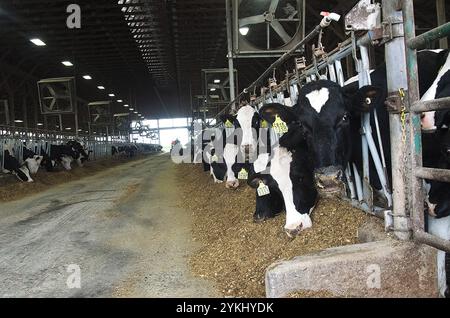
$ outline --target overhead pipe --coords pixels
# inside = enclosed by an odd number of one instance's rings
[[[237,103],[244,94],[248,94],[251,90],[259,84],[270,75],[271,75],[274,69],[276,69],[294,55],[297,50],[316,37],[322,30],[330,25],[334,21],[340,20],[334,17],[339,15],[331,15],[329,16],[325,16],[320,23],[315,28],[290,50],[286,52],[278,59],[273,63],[252,83],[246,88],[234,99],[221,111],[217,114],[216,118],[227,111],[231,106]]]

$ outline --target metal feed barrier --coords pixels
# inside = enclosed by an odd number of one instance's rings
[[[20,164],[23,164],[23,148],[24,146],[36,153],[40,153],[41,149],[44,150],[47,155],[50,155],[50,144],[64,144],[71,140],[76,140],[83,143],[87,151],[90,151],[90,160],[96,160],[108,158],[112,156],[111,150],[112,145],[125,144],[126,142],[119,140],[107,141],[105,137],[82,136],[82,135],[75,136],[75,134],[57,131],[52,131],[37,129],[33,129],[5,126],[0,126],[0,171],[4,171],[4,150],[6,145],[14,150],[14,155],[18,160]]]
[[[419,102],[417,60],[416,49],[450,34],[450,22],[416,37],[413,6],[413,0],[382,0],[383,22],[369,28],[364,28],[364,22],[369,20],[360,12],[352,17],[353,21],[357,21],[350,31],[352,36],[330,52],[314,57],[313,64],[306,66],[305,60],[301,58],[295,59],[296,65],[294,72],[287,74],[285,80],[276,85],[270,85],[276,78],[269,79],[269,87],[256,97],[256,86],[261,85],[280,66],[293,57],[295,50],[311,41],[333,21],[326,17],[294,48],[275,61],[270,67],[221,111],[216,118],[231,109],[249,96],[250,103],[258,109],[266,103],[277,102],[290,106],[296,103],[298,89],[303,83],[325,78],[332,80],[343,86],[345,84],[341,61],[352,54],[358,74],[358,82],[360,87],[370,84],[368,47],[375,44],[385,45],[385,55],[389,96],[387,101],[389,114],[391,140],[392,186],[388,184],[388,175],[379,126],[377,113],[373,112],[364,116],[361,125],[361,137],[363,162],[362,177],[354,164],[348,166],[345,172],[353,205],[357,206],[365,211],[385,218],[386,228],[393,231],[398,238],[404,240],[413,240],[445,251],[450,252],[450,242],[425,232],[424,227],[424,202],[423,179],[450,182],[450,170],[423,168],[422,163],[421,122],[419,113],[426,111],[446,109],[450,108],[450,98],[426,102]],[[385,209],[373,206],[373,192],[370,186],[369,164],[370,156],[374,162],[377,174],[382,185],[382,191],[392,209]],[[367,31],[362,37],[355,37],[356,31]],[[290,92],[290,101],[283,97],[285,91]],[[370,122],[372,116],[376,127],[371,127]],[[367,6],[371,1],[359,1]],[[362,24],[362,28],[357,27]]]

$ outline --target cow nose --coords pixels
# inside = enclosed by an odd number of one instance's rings
[[[319,189],[326,189],[335,188],[339,186],[342,182],[341,178],[342,180],[343,173],[341,168],[336,166],[331,166],[327,167],[318,169],[315,170],[315,178],[316,184]]]

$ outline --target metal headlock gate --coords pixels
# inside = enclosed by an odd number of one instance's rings
[[[320,24],[292,49],[278,59],[248,87],[244,90],[217,115],[216,119],[229,110],[235,111],[235,106],[249,96],[250,104],[259,109],[264,103],[277,102],[290,106],[296,103],[298,88],[304,83],[322,78],[326,78],[336,82],[343,86],[345,82],[341,63],[342,59],[352,55],[358,74],[359,87],[371,84],[368,51],[369,46],[376,44],[384,45],[389,97],[387,101],[390,105],[398,105],[398,111],[390,111],[389,115],[391,142],[392,189],[388,182],[388,176],[376,111],[362,117],[361,136],[363,162],[362,177],[354,164],[349,165],[345,172],[347,178],[352,204],[372,214],[385,217],[386,226],[401,240],[413,240],[450,253],[450,242],[425,232],[424,227],[424,200],[423,179],[450,182],[450,170],[434,169],[422,167],[421,123],[420,112],[450,108],[450,97],[426,102],[419,102],[417,59],[416,50],[435,40],[442,38],[450,34],[450,22],[415,38],[413,0],[383,0],[379,13],[384,21],[369,29],[360,29],[356,27],[351,30],[351,37],[330,52],[313,56],[313,63],[307,67],[304,58],[295,58],[296,69],[277,85],[270,85],[277,80],[269,77],[268,87],[256,97],[256,86],[264,86],[263,82],[280,66],[295,55],[297,49],[310,42],[337,18],[332,14],[324,17]],[[373,205],[369,171],[369,153],[373,161],[385,195],[392,210],[380,208]],[[358,38],[355,32],[364,30],[368,32]],[[375,123],[373,136],[370,122],[371,115]],[[285,91],[290,92],[290,101],[283,96]],[[355,16],[361,21],[367,21],[367,17]],[[371,1],[364,0],[360,3],[368,5]],[[321,44],[319,35],[318,49]],[[326,75],[320,74],[325,69]],[[399,110],[404,105],[403,112]]]
[[[70,140],[76,140],[83,143],[87,151],[90,151],[90,160],[96,160],[111,157],[112,145],[121,144],[126,144],[127,142],[119,140],[108,141],[105,137],[85,136],[80,135],[76,136],[72,133],[45,130],[6,126],[0,126],[0,173],[3,169],[4,165],[4,150],[6,146],[14,151],[14,155],[18,160],[20,164],[23,164],[23,147],[26,147],[36,153],[40,153],[41,149],[48,155],[50,155],[50,144],[63,144]]]

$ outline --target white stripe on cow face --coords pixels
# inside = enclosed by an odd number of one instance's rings
[[[427,101],[434,100],[436,97],[438,85],[440,80],[450,69],[450,54],[449,54],[445,63],[442,67],[433,83],[424,95],[422,96],[421,101]],[[436,129],[435,122],[435,111],[430,111],[432,112],[427,112],[423,113],[421,121],[423,130],[432,130]]]
[[[316,90],[306,95],[307,100],[308,99],[311,106],[317,113],[320,113],[323,106],[325,105],[329,98],[329,92],[328,88],[321,88],[320,90]]]
[[[36,174],[39,168],[43,158],[44,157],[36,155],[32,157],[34,158],[29,158],[25,160],[26,165],[28,169],[31,174]]]
[[[71,163],[73,159],[72,157],[66,156],[62,156],[61,158],[61,162],[63,166],[66,170],[71,170]]]
[[[270,159],[270,155],[267,153],[263,153],[258,156],[257,160],[254,161],[253,166],[255,173],[260,173],[266,170],[268,164]]]
[[[253,107],[247,105],[240,108],[238,112],[236,117],[242,131],[242,137],[241,148],[244,148],[246,146],[250,146],[250,151],[256,149],[256,141],[253,135],[252,122],[253,117],[256,111]]]
[[[237,145],[231,144],[226,144],[225,148],[224,149],[224,155],[223,155],[225,162],[226,160],[227,172],[226,187],[229,188],[236,188],[239,186],[239,182],[236,178],[232,169],[232,167],[236,160],[236,157],[239,151],[239,147]]]
[[[274,155],[271,164],[270,173],[277,183],[284,199],[286,210],[286,220],[285,229],[290,237],[292,233],[296,233],[312,226],[312,222],[309,215],[299,213],[296,209],[294,202],[293,191],[293,185],[290,176],[290,165],[292,161],[292,154],[286,149],[282,147],[276,147],[274,150]]]

